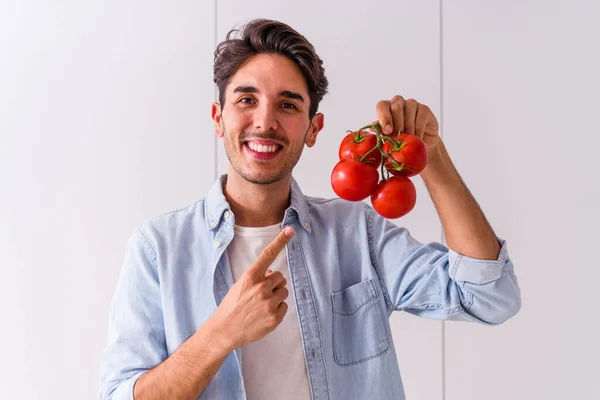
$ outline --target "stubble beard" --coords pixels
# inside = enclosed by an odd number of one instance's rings
[[[271,132],[264,132],[257,134],[250,134],[245,132],[240,135],[240,139],[238,143],[232,143],[233,139],[227,133],[224,122],[223,123],[224,145],[227,157],[232,167],[238,175],[248,182],[259,185],[269,185],[280,181],[290,175],[298,162],[302,154],[307,134],[308,134],[308,128],[301,143],[290,143],[288,139]],[[242,146],[242,152],[245,145],[240,143],[242,139],[249,136],[256,138],[278,140],[287,144],[284,148],[285,154],[279,154],[277,158],[284,157],[283,164],[277,171],[270,173],[259,172],[253,173],[245,168],[242,161],[243,157],[243,153],[236,153],[236,149],[238,148],[238,144]]]

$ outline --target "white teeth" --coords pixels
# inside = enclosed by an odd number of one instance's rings
[[[277,151],[278,147],[277,145],[263,145],[257,144],[253,142],[248,142],[248,145],[251,150],[262,153],[272,153]]]

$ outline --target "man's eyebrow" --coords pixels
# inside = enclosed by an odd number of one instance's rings
[[[257,88],[252,86],[237,86],[233,91],[233,93],[257,93],[259,92]]]
[[[291,99],[300,100],[298,101],[304,102],[304,100],[303,96],[298,93],[287,90],[282,90],[284,91],[279,92],[279,96],[284,97]]]

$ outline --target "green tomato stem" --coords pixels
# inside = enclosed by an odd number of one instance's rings
[[[387,153],[382,149],[382,146],[383,138],[379,129],[380,128],[379,123],[377,123],[372,126],[377,138],[377,142],[376,147],[380,152],[382,156],[382,161],[380,166],[381,172],[381,176],[382,182],[386,181],[389,177],[388,175],[387,179],[385,175],[385,170],[386,170],[384,165],[387,157]]]
[[[376,123],[364,126],[359,129],[355,135],[355,139],[357,136],[363,139],[367,136],[360,134],[367,129],[374,131],[377,139],[376,145],[365,154],[359,161],[364,162],[370,154],[376,150],[378,150],[382,156],[381,171],[381,177],[383,181],[387,180],[391,176],[385,167],[385,165],[388,161],[393,167],[393,169],[398,171],[404,169],[404,163],[401,164],[391,156],[391,153],[404,147],[405,144],[399,136],[399,141],[397,141],[391,136],[383,135],[380,130],[380,125],[377,121]],[[391,152],[389,152],[389,153],[383,150],[382,146],[384,142],[390,142],[392,146]]]
[[[378,144],[371,149],[361,157],[359,161],[361,162],[365,162],[364,161],[367,157],[369,155],[377,149],[379,148],[379,139],[376,140],[378,140]]]

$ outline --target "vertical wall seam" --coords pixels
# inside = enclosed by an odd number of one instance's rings
[[[440,91],[440,136],[443,141],[445,132],[444,127],[444,75],[443,70],[444,62],[444,53],[443,40],[444,36],[443,23],[443,0],[439,0],[439,47],[440,79],[439,83]],[[447,377],[446,372],[447,368],[446,345],[446,322],[442,320],[441,333],[441,341],[442,387],[442,400],[446,400],[446,393]],[[441,243],[445,243],[445,237],[443,225],[440,224],[441,230]]]
[[[213,136],[214,166],[213,164],[214,171],[214,175],[213,182],[218,178],[218,139],[217,135],[213,131]],[[216,49],[218,42],[218,0],[214,0],[213,4],[214,12],[214,44],[213,49]],[[214,88],[213,100],[218,102],[218,90],[217,86],[213,82]]]

